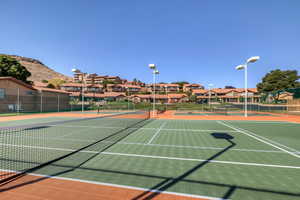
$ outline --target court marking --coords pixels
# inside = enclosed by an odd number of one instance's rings
[[[168,122],[163,122],[163,123],[159,128],[154,134],[148,142],[147,144],[151,144],[151,143],[156,137],[160,132],[166,124]]]
[[[255,135],[257,137],[259,137],[270,142],[286,148],[292,150],[293,152],[297,152],[299,151],[295,149],[282,144],[267,138],[260,135],[258,135],[252,132],[239,127],[236,127],[236,128],[249,133]]]
[[[34,173],[28,173],[28,175],[50,178],[54,179],[63,180],[73,181],[85,183],[89,183],[91,184],[108,186],[117,187],[127,189],[131,189],[136,190],[154,192],[152,193],[169,194],[179,196],[187,197],[198,198],[203,199],[204,198],[208,200],[226,200],[226,199],[214,197],[207,196],[194,194],[181,193],[177,192],[167,191],[158,190],[149,188],[150,189],[145,188],[132,186],[109,183],[95,181],[73,178],[57,176],[46,175]],[[18,173],[18,171],[2,169],[0,169],[0,171],[15,173]]]
[[[219,147],[207,147],[197,146],[181,145],[177,145],[159,144],[152,144],[139,143],[133,142],[118,142],[118,144],[140,145],[147,146],[155,146],[166,147],[183,148],[199,149],[208,150],[221,150],[225,148]],[[228,151],[239,151],[254,152],[258,152],[275,153],[286,153],[281,151],[275,150],[267,150],[251,149],[247,149],[233,148]],[[300,154],[300,151],[296,152],[294,153]]]
[[[174,131],[182,131],[199,132],[239,132],[241,131],[229,130],[225,130],[207,129],[172,129],[168,128],[166,129],[162,128],[161,130]],[[60,127],[65,128],[63,127],[70,128],[77,128],[75,127],[82,128],[88,128],[95,129],[99,128],[116,129],[124,129],[128,127],[118,127],[100,126],[72,126],[54,125],[50,125],[50,127]],[[141,128],[128,128],[128,129],[145,130],[156,130],[160,128],[147,128],[143,127]]]
[[[256,163],[239,162],[229,161],[210,160],[200,159],[186,158],[174,157],[156,156],[149,155],[135,154],[120,153],[110,152],[101,152],[101,154],[112,155],[126,156],[133,157],[151,158],[158,159],[176,160],[187,161],[205,162],[216,163],[227,164],[238,165],[257,166],[269,167],[282,168],[296,169],[300,169],[300,166],[279,165],[268,164]]]
[[[239,128],[237,127],[235,127],[231,125],[229,125],[221,121],[217,121],[217,123],[222,124],[223,124],[223,125],[238,131],[238,130],[242,133],[257,140],[261,142],[269,145],[273,147],[283,151],[295,157],[300,158],[300,155],[298,155],[293,152],[291,152],[287,150],[277,146],[256,136],[253,136],[256,135],[257,134],[252,133],[252,132],[250,133],[254,134],[254,135],[252,135],[248,133],[244,130],[239,130]],[[250,132],[249,130],[248,132]]]
[[[110,155],[115,155],[122,156],[135,157],[150,158],[157,159],[176,160],[183,161],[204,162],[227,164],[238,165],[254,166],[265,167],[281,168],[296,169],[300,169],[300,166],[279,165],[270,164],[258,163],[239,162],[231,161],[210,160],[203,159],[187,158],[176,157],[158,156],[149,155],[137,154],[120,153],[114,152],[109,152],[105,151],[103,152],[82,150],[78,152],[87,153],[97,154]],[[56,150],[72,152],[77,150],[74,149],[55,148],[47,147],[32,146],[24,145],[7,145],[9,146],[13,146],[29,148],[39,149]]]
[[[243,131],[247,132],[256,136],[257,137],[259,137],[270,142],[286,148],[292,150],[293,152],[297,152],[300,151],[293,148],[287,146],[272,140],[268,138],[264,137],[260,135],[258,135],[248,130],[242,129],[244,128],[236,127],[239,129]]]

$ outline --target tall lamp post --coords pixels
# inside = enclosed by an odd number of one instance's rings
[[[81,73],[82,75],[82,96],[81,94],[82,98],[82,112],[84,112],[84,86],[85,78],[85,74],[78,69],[73,68],[72,71],[72,72],[77,73]]]
[[[155,109],[156,93],[156,75],[160,74],[159,73],[155,64],[150,64],[148,65],[151,70],[152,70],[153,78],[153,92],[152,90],[153,98],[153,109],[152,116],[155,117]]]
[[[245,94],[244,103],[244,116],[247,117],[248,117],[248,107],[247,109],[248,103],[248,75],[247,73],[248,69],[248,65],[249,63],[253,63],[260,59],[260,57],[258,56],[253,56],[255,57],[250,57],[246,62],[245,64],[240,65],[236,66],[236,70],[243,70],[244,68],[244,89],[245,91],[244,96]]]

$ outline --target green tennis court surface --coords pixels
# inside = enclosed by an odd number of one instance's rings
[[[134,119],[103,118],[88,121],[88,126],[83,122],[73,122],[45,127],[38,129],[29,129],[23,132],[13,134],[9,137],[1,137],[0,141],[6,152],[2,153],[2,169],[8,164],[17,168],[27,168],[40,162],[44,154],[48,157],[62,155],[89,144],[100,136],[104,138],[118,131],[125,137],[118,137],[118,134],[113,137],[102,141],[85,149],[33,172],[39,174],[64,177],[143,188],[162,191],[167,191],[211,197],[229,199],[266,199],[279,200],[300,199],[300,124],[284,122],[252,121],[215,121],[185,120],[149,120],[138,127],[134,126],[126,129],[121,128],[134,121]],[[19,161],[17,151],[20,147],[24,149],[24,158]],[[149,193],[136,197],[136,199],[145,199]]]
[[[3,121],[1,122],[0,120],[0,127],[13,126],[26,125],[30,124],[43,123],[52,122],[56,122],[64,120],[67,120],[76,119],[76,117],[44,117],[42,118],[36,118],[20,120]]]

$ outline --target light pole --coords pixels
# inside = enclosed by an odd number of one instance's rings
[[[155,64],[150,64],[148,65],[151,70],[152,70],[153,78],[153,92],[152,90],[153,98],[153,110],[152,115],[154,118],[155,114],[155,108],[156,92],[156,75],[160,74],[159,73],[159,71],[157,69]]]
[[[246,63],[242,65],[238,65],[236,68],[236,70],[240,70],[244,69],[244,89],[245,91],[244,96],[245,94],[244,103],[244,116],[247,117],[248,117],[248,107],[247,109],[248,103],[248,74],[247,75],[248,68],[247,70],[248,66],[249,63],[253,63],[260,59],[260,57],[258,56],[253,56],[255,57],[250,57],[246,62]]]
[[[74,68],[73,67],[72,72],[77,73],[81,73],[82,77],[82,112],[84,112],[84,85],[85,79],[84,75],[85,77],[84,73],[83,73],[79,70]]]

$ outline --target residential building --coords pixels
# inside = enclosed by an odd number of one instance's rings
[[[73,82],[78,83],[85,82],[83,83],[90,84],[101,84],[105,81],[113,82],[117,84],[119,84],[127,81],[128,80],[122,79],[118,76],[106,76],[108,75],[102,76],[95,73],[91,74],[83,73],[79,71],[77,72],[75,72],[73,78]]]
[[[199,102],[208,102],[208,99],[210,99],[210,102],[234,103],[239,103],[244,101],[245,91],[243,88],[232,89],[228,89],[216,88],[215,89],[207,90],[203,89],[193,90],[191,94],[196,95]],[[250,88],[246,91],[248,91],[248,102],[254,103],[258,103],[260,100],[260,96],[256,88]]]
[[[73,77],[73,81],[78,83],[79,82],[85,81],[84,80],[84,79],[87,74],[85,73],[83,73],[79,71],[80,72],[75,72]]]
[[[193,90],[204,89],[204,87],[202,85],[193,83],[194,84],[184,84],[183,87],[183,92],[191,92]]]
[[[146,85],[146,86],[148,90],[148,92],[153,92],[153,91],[155,87],[155,91],[159,93],[163,92],[167,93],[174,92],[179,92],[179,85],[177,84],[154,84],[156,85],[152,84],[150,84]]]
[[[107,92],[103,93],[84,93],[84,98],[87,104],[88,103],[91,101],[95,102],[104,101],[120,101],[125,100],[126,96],[125,93],[115,92]],[[74,99],[78,99],[80,103],[82,95],[80,92],[74,92],[69,95]]]
[[[74,83],[65,83],[60,86],[62,90],[70,92],[82,92],[82,87],[84,88],[84,92],[87,93],[87,92],[96,93],[103,93],[104,91],[103,85],[97,84],[90,84]]]
[[[105,81],[107,76],[100,76],[98,75],[94,77],[94,83],[97,84],[101,84]]]
[[[107,84],[106,87],[106,91],[109,92],[125,92],[125,88],[120,84]]]
[[[15,112],[19,111],[23,112],[29,112],[54,111],[65,110],[69,108],[69,93],[61,90],[32,86],[23,82],[12,77],[0,77],[0,112]]]
[[[178,103],[187,102],[188,100],[188,99],[187,95],[183,94],[177,94],[171,93],[173,94],[157,94],[155,95],[155,99],[157,103]],[[149,102],[147,103],[153,102],[153,95],[151,94],[147,94],[145,95],[141,94],[137,94],[135,95],[131,95],[130,97],[131,101],[138,103],[139,102]]]
[[[125,91],[130,95],[131,94],[135,94],[140,92],[142,87],[137,85],[134,85],[124,84],[120,86],[124,89],[122,90]]]
[[[95,84],[96,83],[95,80],[96,76],[97,78],[97,74],[93,73],[95,74],[89,74],[86,76],[85,83],[88,84]]]
[[[116,83],[122,83],[122,79],[118,76],[108,76],[107,75],[106,80],[109,81]]]

